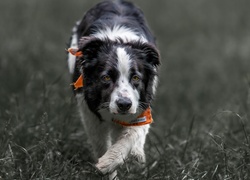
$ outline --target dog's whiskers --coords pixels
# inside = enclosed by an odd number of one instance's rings
[[[141,102],[140,100],[139,104],[139,108],[143,109],[143,110],[147,109],[149,105],[147,104],[149,103]]]
[[[98,110],[104,109],[108,109],[109,107],[110,102],[105,102],[101,104],[97,109]]]

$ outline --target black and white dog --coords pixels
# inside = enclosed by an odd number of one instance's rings
[[[151,102],[155,94],[157,83],[157,69],[160,63],[158,51],[155,44],[155,38],[151,33],[144,18],[142,11],[129,2],[121,1],[104,1],[98,4],[88,11],[83,18],[73,29],[73,33],[71,38],[68,59],[69,70],[73,77],[74,90],[78,105],[81,117],[86,133],[93,148],[96,159],[96,167],[104,174],[108,174],[111,180],[117,175],[115,169],[125,161],[129,157],[135,158],[139,163],[145,163],[144,144],[152,119],[150,109]]]

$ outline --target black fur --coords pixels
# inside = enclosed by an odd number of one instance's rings
[[[150,31],[146,22],[142,11],[131,3],[126,1],[105,1],[98,4],[92,8],[84,15],[83,19],[79,25],[77,32],[78,36],[78,37],[87,36],[88,36],[93,33],[97,29],[102,29],[106,27],[111,27],[115,25],[113,24],[121,24],[126,27],[130,28],[134,30],[139,34],[145,34],[145,37],[147,37],[148,41],[154,44],[155,43],[155,39],[151,32]]]

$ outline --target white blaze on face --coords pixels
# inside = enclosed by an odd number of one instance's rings
[[[118,113],[119,108],[118,107],[116,102],[120,99],[118,98],[127,98],[131,100],[132,104],[132,105],[128,111],[128,113],[135,114],[139,103],[139,94],[137,90],[135,88],[134,90],[132,86],[130,83],[130,76],[131,60],[130,56],[127,53],[124,48],[117,48],[117,58],[118,62],[117,66],[119,73],[119,77],[117,81],[118,86],[114,89],[111,95],[110,105],[109,105],[111,114],[112,113]]]

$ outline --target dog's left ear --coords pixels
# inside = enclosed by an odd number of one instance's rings
[[[101,39],[91,36],[83,36],[79,41],[79,49],[78,51],[82,52],[83,56],[79,58],[80,61],[82,66],[85,70],[86,72],[86,69],[95,67],[95,66],[98,62],[98,58],[100,49],[104,47],[105,45],[104,41],[101,40]]]
[[[142,51],[145,55],[146,61],[153,66],[155,66],[155,67],[160,65],[160,56],[159,52],[153,44],[147,43],[138,43],[140,44],[136,44],[134,48],[136,48]]]

